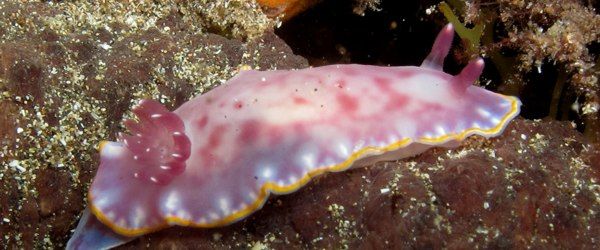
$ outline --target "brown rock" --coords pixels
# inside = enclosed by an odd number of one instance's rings
[[[100,141],[114,139],[116,133],[122,131],[121,121],[136,101],[142,98],[159,99],[170,108],[175,108],[192,97],[212,89],[233,76],[242,64],[261,69],[308,67],[306,60],[292,54],[290,49],[271,32],[260,39],[249,39],[268,29],[268,19],[259,17],[260,11],[247,5],[240,5],[235,16],[222,17],[214,14],[210,16],[211,27],[217,27],[221,22],[231,26],[220,29],[221,34],[205,33],[198,10],[200,3],[155,3],[124,5],[119,1],[63,3],[26,3],[1,1],[0,9],[0,35],[3,42],[0,46],[0,154],[0,240],[2,247],[32,249],[64,247],[85,205],[85,196],[98,164],[96,147]],[[255,19],[242,18],[247,13]],[[246,30],[253,35],[241,34]]]
[[[25,44],[12,44],[8,43],[0,46],[0,78],[6,79],[5,84],[0,86],[4,87],[13,94],[20,96],[30,95],[35,97],[40,98],[43,92],[42,87],[43,78],[41,58],[38,57],[34,46],[28,46]]]
[[[207,91],[230,77],[241,63],[264,69],[307,67],[306,61],[292,54],[290,49],[273,34],[267,33],[259,40],[231,40],[219,35],[202,33],[186,17],[175,11],[154,13],[158,8],[150,8],[146,11],[132,10],[145,17],[140,23],[156,17],[156,27],[142,29],[117,15],[110,23],[98,16],[100,25],[76,19],[81,9],[72,10],[70,3],[1,3],[1,21],[0,35],[5,43],[0,48],[0,108],[0,125],[2,140],[0,195],[0,235],[4,248],[61,248],[69,237],[85,204],[84,197],[97,166],[97,153],[94,148],[100,140],[113,139],[116,132],[122,131],[120,122],[134,100],[144,97],[162,99],[172,109],[196,94]],[[172,228],[141,237],[122,248],[227,248],[269,247],[274,248],[540,248],[555,246],[562,248],[595,248],[600,232],[599,201],[600,158],[597,148],[588,144],[567,123],[517,120],[498,139],[471,138],[456,150],[432,149],[416,157],[319,177],[298,192],[270,199],[262,209],[243,221],[227,227],[212,229]],[[64,15],[75,18],[63,20]],[[85,9],[90,4],[80,3]]]

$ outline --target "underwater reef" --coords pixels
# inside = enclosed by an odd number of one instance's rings
[[[386,23],[387,32],[402,30],[406,27],[431,27],[423,32],[434,34],[452,17],[468,33],[481,24],[480,42],[472,44],[459,29],[461,49],[454,50],[450,60],[459,65],[480,52],[490,59],[484,76],[495,90],[521,96],[526,108],[535,106],[540,97],[548,102],[542,115],[532,112],[527,117],[547,119],[515,119],[500,137],[488,140],[478,137],[470,138],[454,150],[434,149],[414,157],[322,176],[293,194],[269,198],[264,208],[243,221],[222,228],[198,229],[175,227],[141,237],[120,248],[254,248],[258,249],[351,248],[595,248],[600,240],[600,153],[597,142],[600,127],[598,109],[598,40],[600,25],[596,1],[499,1],[448,1],[446,10],[436,1],[404,3],[419,8],[406,22]],[[312,3],[283,22],[262,12],[280,1],[211,0],[126,3],[115,1],[28,2],[0,1],[0,172],[0,242],[7,248],[64,248],[86,204],[86,192],[98,166],[97,144],[103,140],[114,140],[118,132],[124,131],[122,120],[131,116],[130,109],[142,97],[161,101],[170,109],[225,82],[243,66],[263,70],[304,68],[324,63],[349,62],[380,64],[394,63],[372,51],[364,57],[351,46],[333,46],[333,54],[305,52],[290,33],[308,45],[320,44],[301,37],[300,22],[330,5],[329,1],[286,1]],[[340,10],[357,22],[372,15],[394,13],[397,9],[387,1],[364,1],[351,1]],[[421,48],[413,47],[379,46],[402,53],[412,50],[423,55],[407,55],[406,59],[423,58],[433,38],[425,36]],[[325,39],[336,40],[326,26],[313,25]],[[540,77],[550,86],[532,85]]]

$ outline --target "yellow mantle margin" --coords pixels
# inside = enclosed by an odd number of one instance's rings
[[[237,211],[226,217],[214,222],[208,223],[199,223],[173,216],[165,217],[163,223],[155,226],[140,228],[127,228],[118,226],[104,215],[92,202],[89,206],[91,211],[101,222],[109,227],[117,233],[129,237],[133,237],[163,229],[174,225],[187,226],[201,228],[210,228],[224,226],[230,224],[243,218],[260,209],[267,199],[270,193],[283,194],[294,192],[309,182],[311,178],[322,174],[326,172],[338,172],[350,168],[353,162],[365,155],[374,155],[396,150],[400,148],[408,146],[413,141],[409,138],[405,138],[384,147],[375,147],[371,146],[363,148],[353,154],[343,162],[335,165],[318,168],[308,173],[296,182],[285,186],[281,186],[272,182],[265,183],[260,190],[259,194],[254,202],[243,209]],[[462,141],[468,136],[473,134],[488,135],[494,135],[500,133],[507,123],[515,117],[519,112],[519,105],[520,101],[515,97],[509,96],[503,96],[511,101],[511,110],[502,119],[498,125],[493,128],[485,130],[474,128],[467,129],[457,134],[448,134],[433,138],[420,138],[413,142],[431,145],[438,145],[453,140]],[[89,191],[87,200],[91,201],[94,199]],[[102,143],[98,146],[101,148],[104,144]]]

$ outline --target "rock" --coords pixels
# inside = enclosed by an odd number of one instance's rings
[[[98,166],[98,155],[96,147],[101,140],[113,140],[117,132],[123,131],[121,120],[128,116],[131,105],[141,98],[153,98],[161,101],[171,108],[175,108],[192,97],[207,91],[229,79],[243,65],[266,70],[276,68],[287,69],[308,67],[306,60],[293,54],[288,46],[268,30],[269,21],[252,5],[239,5],[235,16],[219,17],[218,13],[213,13],[206,22],[220,34],[206,33],[207,27],[202,26],[202,3],[144,3],[128,6],[119,1],[63,3],[26,3],[3,1],[0,5],[0,82],[0,167],[0,236],[3,247],[32,249],[47,248],[62,248],[70,236],[85,205],[87,189]],[[219,1],[213,8],[224,8],[223,1]],[[216,1],[205,1],[205,6]]]
[[[244,64],[261,69],[286,69],[308,67],[306,60],[292,54],[291,49],[270,32],[262,32],[258,39],[235,36],[245,29],[217,34],[206,33],[207,28],[195,25],[194,5],[177,5],[141,4],[127,11],[110,0],[96,6],[90,3],[15,3],[6,0],[0,4],[0,34],[3,43],[0,47],[0,186],[0,236],[3,246],[9,248],[63,248],[85,204],[85,195],[98,164],[96,146],[99,141],[114,139],[116,133],[123,130],[120,122],[137,98],[155,98],[174,108],[193,96],[207,91],[231,77],[239,66]],[[201,229],[175,227],[142,237],[121,248],[218,248],[443,248],[544,248],[550,246],[565,248],[594,248],[600,234],[599,201],[600,155],[597,147],[590,145],[567,122],[515,120],[499,139],[470,138],[455,150],[432,149],[416,157],[318,177],[299,191],[289,195],[272,197],[262,209],[243,221],[223,228]],[[214,14],[209,21],[211,31],[227,31],[227,27],[219,27]]]

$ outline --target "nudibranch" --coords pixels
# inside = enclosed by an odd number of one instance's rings
[[[454,32],[452,25],[447,25],[437,37],[431,52],[421,66],[387,67],[360,65],[334,65],[297,70],[243,71],[222,85],[187,102],[172,112],[155,101],[143,100],[132,110],[138,119],[124,121],[130,135],[120,135],[117,142],[106,142],[101,145],[99,167],[88,194],[89,206],[67,248],[115,246],[137,236],[175,225],[206,228],[222,226],[241,220],[262,207],[270,194],[284,194],[293,192],[307,183],[311,178],[326,172],[342,171],[351,167],[368,165],[378,161],[392,160],[415,155],[431,147],[451,147],[471,135],[490,137],[499,135],[520,110],[520,101],[515,97],[501,95],[473,85],[483,71],[484,61],[480,58],[473,60],[456,76],[442,72],[443,62],[450,48]]]

